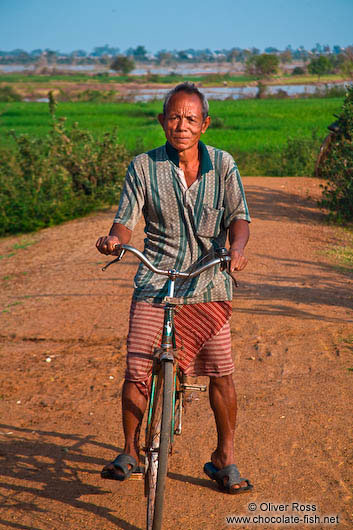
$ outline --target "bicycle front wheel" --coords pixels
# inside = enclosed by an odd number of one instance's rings
[[[151,419],[149,431],[147,437],[147,447],[148,467],[146,479],[147,499],[147,530],[161,530],[162,524],[165,484],[167,472],[171,432],[172,414],[173,380],[173,363],[168,361],[163,361],[156,386]]]

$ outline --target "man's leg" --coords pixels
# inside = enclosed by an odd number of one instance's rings
[[[125,380],[123,385],[122,394],[122,412],[123,426],[125,438],[125,444],[123,453],[132,456],[139,465],[139,441],[141,425],[147,402],[147,387],[144,393],[141,384]],[[112,462],[104,467],[104,470],[111,470],[114,475],[123,475],[122,470],[116,469]]]
[[[234,464],[234,437],[237,409],[237,402],[235,389],[232,375],[225,375],[227,376],[210,377],[209,393],[210,403],[212,409],[214,413],[216,424],[218,440],[216,449],[212,454],[211,461],[217,468],[221,469],[229,465]],[[247,483],[244,481],[238,485],[234,485],[233,488],[246,487]]]
[[[122,415],[125,440],[124,452],[134,457],[138,463],[139,459],[139,441],[141,425],[143,417],[147,404],[147,386],[145,393],[141,391],[138,385],[134,382],[125,380],[124,383],[122,393]]]

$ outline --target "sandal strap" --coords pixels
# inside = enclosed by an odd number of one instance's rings
[[[244,480],[240,476],[239,470],[238,469],[235,464],[231,464],[231,465],[225,467],[215,473],[214,476],[217,481],[222,480],[225,478],[229,479],[228,480],[227,486],[232,486],[236,484],[238,484]]]
[[[137,463],[135,458],[130,455],[126,454],[119,454],[112,463],[116,469],[120,469],[127,476],[128,472],[132,472],[137,467]],[[130,468],[127,466],[131,465],[132,467]]]

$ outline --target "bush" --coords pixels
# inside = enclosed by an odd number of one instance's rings
[[[293,69],[291,75],[294,76],[300,75],[304,75],[306,73],[304,68],[297,66],[294,68]]]
[[[135,63],[133,59],[129,57],[123,55],[119,55],[114,58],[114,59],[110,66],[111,69],[114,70],[119,73],[126,74],[127,74],[132,71],[135,67]]]
[[[308,66],[308,72],[311,74],[317,75],[320,80],[321,75],[329,74],[333,72],[333,65],[331,61],[328,57],[321,55],[321,56],[313,58],[311,60]]]
[[[6,85],[4,86],[0,86],[0,102],[7,102],[22,101],[22,99],[21,95],[16,92],[11,86]]]
[[[279,175],[296,176],[308,176],[313,175],[315,163],[317,158],[317,153],[321,142],[318,137],[315,131],[314,131],[311,138],[288,138],[287,143],[281,154],[281,161],[279,169]]]
[[[218,116],[212,116],[211,122],[209,127],[212,129],[212,128],[217,129],[221,129],[226,128],[226,126],[224,120]]]
[[[330,218],[339,223],[345,223],[353,220],[353,85],[347,88],[347,93],[337,123],[339,130],[333,137],[327,154],[320,168],[320,175],[328,181],[323,187],[323,194],[322,199],[319,203],[320,206],[328,209]]]
[[[91,102],[110,102],[116,100],[116,93],[114,90],[104,91],[93,89],[87,89],[75,95],[78,101]]]
[[[340,97],[345,97],[347,91],[345,86],[339,85],[335,85],[335,84],[330,86],[326,84],[324,87],[316,87],[314,93],[310,96],[313,97],[331,98]]]
[[[116,203],[119,197],[122,182],[130,156],[125,148],[118,144],[116,131],[106,134],[98,142],[89,132],[79,129],[77,122],[70,129],[65,126],[65,117],[56,120],[54,116],[55,106],[51,95],[50,102],[53,121],[51,132],[43,139],[34,138],[24,134],[18,135],[11,131],[11,135],[14,141],[14,150],[0,151],[0,235],[32,231],[84,215],[93,210]]]

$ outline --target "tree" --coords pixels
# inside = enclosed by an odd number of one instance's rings
[[[323,197],[319,204],[323,207],[329,210],[331,218],[340,223],[351,222],[353,218],[353,114],[353,84],[347,90],[347,94],[341,111],[336,124],[338,132],[333,135],[328,153],[320,170],[320,175],[327,181],[323,188]]]
[[[342,57],[342,60],[339,66],[339,68],[343,75],[351,79],[353,78],[353,46],[348,46],[343,53],[338,55],[337,57]]]
[[[308,69],[309,73],[313,74],[318,76],[318,80],[323,75],[331,73],[333,68],[332,64],[329,58],[325,56],[321,56],[316,58],[312,58],[308,66]]]
[[[268,54],[263,54],[259,55],[254,55],[250,57],[247,61],[246,66],[246,71],[251,75],[253,75],[259,79],[269,79],[273,75],[277,73],[279,63],[279,59],[276,55]]]
[[[46,56],[47,63],[53,65],[55,65],[57,59],[58,53],[58,51],[55,51],[47,48],[44,52]]]
[[[95,47],[91,55],[95,57],[110,56],[114,56],[118,54],[120,50],[117,48],[111,47],[107,44],[99,47]]]
[[[286,50],[280,53],[280,59],[282,64],[285,64],[292,63],[292,55],[293,57],[291,50],[287,49]]]
[[[119,73],[125,74],[125,75],[132,71],[135,67],[135,63],[133,59],[129,57],[123,55],[119,55],[114,58],[114,59],[110,66],[110,68]]]
[[[274,54],[280,51],[275,47],[270,46],[270,47],[265,48],[265,53],[270,54]]]
[[[279,59],[276,55],[266,54],[262,54],[260,55],[253,55],[248,58],[246,64],[246,71],[251,75],[255,76],[258,80],[257,86],[258,90],[256,97],[260,99],[264,97],[266,90],[266,86],[263,82],[263,80],[268,79],[277,72],[279,63]]]
[[[134,49],[135,48],[130,48],[126,51],[126,55],[129,56],[133,56],[136,61],[143,61],[147,60],[147,51],[144,45],[139,45]]]
[[[160,50],[155,55],[159,64],[164,65],[169,65],[175,62],[175,58],[172,52],[170,52],[166,50]]]

